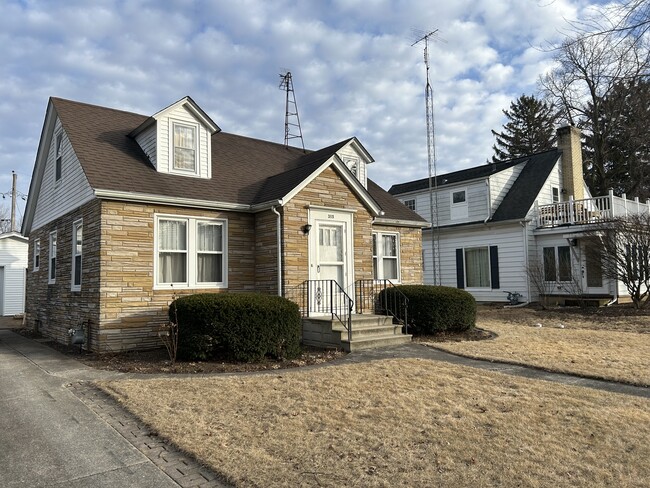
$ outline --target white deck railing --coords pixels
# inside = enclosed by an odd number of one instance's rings
[[[570,199],[569,201],[537,206],[537,228],[546,228],[571,225],[582,225],[608,221],[631,214],[650,213],[650,200],[643,204],[637,199],[628,201],[625,194],[621,197],[615,197],[611,189],[608,195],[588,199],[576,200]]]

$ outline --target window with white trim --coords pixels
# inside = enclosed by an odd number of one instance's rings
[[[570,246],[559,246],[555,247],[543,247],[544,280],[551,282],[567,282],[572,281],[572,270]]]
[[[558,187],[552,187],[552,201],[553,203],[557,203],[560,202],[560,192]]]
[[[468,212],[467,193],[466,189],[459,189],[461,190],[450,191],[450,216],[452,220],[459,219],[463,219],[468,217]]]
[[[465,282],[467,288],[491,288],[491,282],[489,248],[485,245],[484,247],[464,248],[465,270]]]
[[[80,220],[73,223],[72,244],[72,291],[80,291],[81,287],[82,269],[82,259],[83,237],[83,222]]]
[[[197,127],[174,122],[172,123],[173,137],[173,169],[178,171],[196,173],[197,171]]]
[[[34,272],[39,270],[40,266],[40,239],[35,239],[34,243],[33,252],[33,270]]]
[[[49,234],[49,256],[48,279],[48,284],[55,284],[56,274],[56,266],[57,244],[57,233],[58,232],[54,231]]]
[[[399,249],[399,234],[395,233],[372,233],[373,244],[373,273],[374,279],[388,279],[400,282]]]
[[[155,285],[159,287],[214,288],[227,286],[226,272],[227,270],[226,247],[227,224],[226,220],[196,218],[192,217],[158,216],[156,220],[156,262]]]
[[[406,207],[413,211],[416,211],[416,200],[414,199],[408,199],[403,202]]]
[[[55,181],[59,181],[61,179],[62,171],[62,133],[56,134],[55,153]]]

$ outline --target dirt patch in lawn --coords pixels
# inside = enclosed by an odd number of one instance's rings
[[[104,388],[161,435],[197,457],[240,487],[314,486],[324,487],[449,486],[500,486],[506,488],[524,486],[644,486],[650,478],[650,443],[650,400],[517,377],[422,359],[394,359],[311,370],[294,370],[271,375],[177,379],[126,380],[100,383]]]

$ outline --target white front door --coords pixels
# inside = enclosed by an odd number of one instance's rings
[[[350,297],[354,297],[353,245],[352,236],[352,213],[332,210],[310,209],[310,222],[312,226],[309,237],[309,259],[311,287],[310,299],[313,312],[331,313],[331,306],[339,308],[343,306],[343,298],[336,287],[330,281],[336,282]]]

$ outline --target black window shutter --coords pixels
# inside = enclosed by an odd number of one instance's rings
[[[463,249],[456,249],[456,261],[457,283],[457,288],[461,289],[465,289],[464,280],[464,266],[463,253]]]
[[[491,289],[500,289],[499,277],[498,254],[498,246],[490,246],[490,258],[491,280]]]

